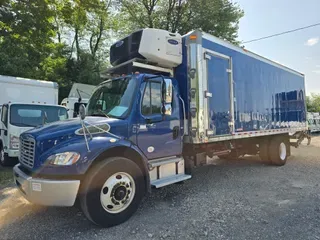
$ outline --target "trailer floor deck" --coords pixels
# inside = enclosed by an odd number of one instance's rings
[[[154,189],[151,196],[147,197],[137,213],[127,223],[108,229],[101,229],[92,225],[76,207],[70,208],[47,208],[32,206],[16,195],[16,191],[9,186],[0,190],[0,233],[1,239],[133,239],[278,239],[320,239],[320,160],[319,156],[320,146],[320,137],[314,137],[309,147],[305,146],[306,140],[299,149],[292,148],[292,156],[284,167],[277,167],[264,165],[259,162],[257,157],[246,157],[240,161],[212,160],[212,166],[195,169],[193,178],[183,184],[172,185],[161,189]]]

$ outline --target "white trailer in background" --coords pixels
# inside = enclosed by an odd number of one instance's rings
[[[21,78],[0,75],[0,106],[1,110],[0,133],[0,163],[5,166],[12,165],[16,162],[19,154],[19,138],[21,133],[40,125],[68,118],[67,111],[64,107],[58,106],[58,84],[54,82],[45,81]]]
[[[69,118],[73,118],[78,116],[80,103],[81,104],[87,105],[87,104],[92,93],[95,88],[95,86],[87,84],[75,83],[74,83],[67,98],[65,98],[61,101],[61,105],[67,107],[68,111]]]
[[[23,78],[6,76],[0,75],[0,105],[3,105],[4,103],[13,102],[38,103],[55,105],[58,104],[58,84],[54,82],[38,80],[28,79]]]
[[[308,125],[308,129],[309,133],[313,133],[320,132],[320,114],[317,112],[308,112],[307,115]]]

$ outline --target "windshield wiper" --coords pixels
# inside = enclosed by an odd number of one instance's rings
[[[23,126],[20,127],[37,127],[35,126],[30,124],[20,123],[18,124]]]
[[[102,114],[106,117],[109,118],[109,117],[106,113],[99,109],[98,112]]]

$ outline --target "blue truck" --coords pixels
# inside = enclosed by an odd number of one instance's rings
[[[80,106],[80,117],[42,126],[21,134],[19,164],[14,167],[14,177],[16,185],[24,197],[32,203],[50,206],[73,206],[78,198],[82,209],[87,218],[94,223],[103,227],[108,227],[122,223],[132,216],[146,193],[150,192],[152,187],[158,188],[171,184],[185,181],[191,178],[193,167],[206,165],[208,157],[217,156],[222,159],[234,159],[247,155],[259,155],[263,162],[279,166],[284,165],[290,155],[290,146],[298,146],[306,135],[307,128],[304,75],[246,50],[203,32],[196,30],[183,36],[158,29],[144,29],[133,33],[112,45],[110,51],[110,61],[113,67],[100,74],[104,81],[95,89],[86,107]]]

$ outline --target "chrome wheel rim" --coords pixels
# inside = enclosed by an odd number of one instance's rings
[[[286,145],[282,142],[279,147],[279,156],[282,161],[284,161],[286,158]]]
[[[103,185],[101,189],[100,198],[101,204],[106,211],[113,214],[121,212],[125,210],[131,203],[135,195],[136,188],[135,183],[133,178],[130,174],[123,172],[118,172],[109,177]]]

